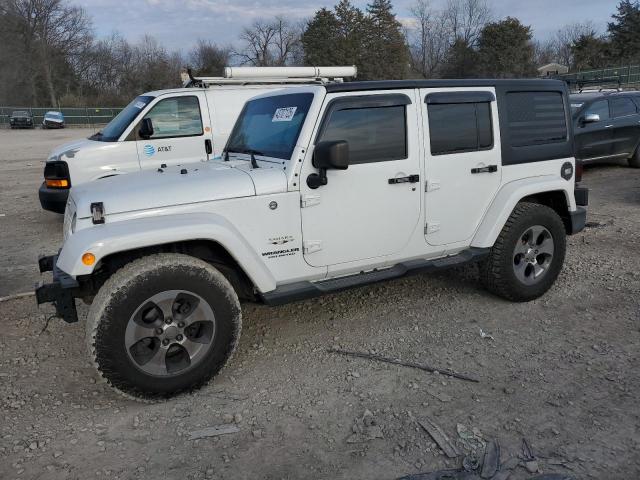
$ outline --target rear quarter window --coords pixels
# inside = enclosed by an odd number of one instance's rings
[[[530,91],[526,92],[510,92],[506,94],[507,106],[507,124],[509,131],[509,139],[511,147],[521,147],[563,142],[567,140],[568,131],[564,106],[563,97],[560,92],[541,92]]]

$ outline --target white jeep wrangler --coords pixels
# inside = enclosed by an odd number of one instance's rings
[[[513,301],[528,301],[543,295],[558,277],[565,255],[565,236],[580,231],[585,223],[588,190],[577,187],[569,104],[565,85],[555,80],[436,80],[361,82],[302,87],[262,95],[246,102],[220,160],[187,167],[169,167],[86,184],[72,190],[66,209],[64,245],[58,255],[40,258],[40,271],[52,270],[55,282],[37,287],[37,303],[54,302],[59,316],[70,323],[77,320],[75,297],[92,303],[86,324],[89,353],[100,374],[114,387],[131,395],[147,397],[166,396],[199,386],[215,375],[231,357],[241,332],[240,298],[275,305],[414,273],[479,261],[481,281],[493,293]]]

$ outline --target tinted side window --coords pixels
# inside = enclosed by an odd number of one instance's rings
[[[355,164],[406,159],[407,155],[406,109],[404,105],[390,106],[359,108],[349,108],[333,111],[320,140],[324,141],[335,140],[346,140],[349,145],[349,152],[350,164]]]
[[[624,98],[614,98],[610,99],[610,103],[613,117],[619,117],[636,114],[636,109],[635,105],[631,99],[622,97]]]
[[[153,139],[173,137],[190,136],[202,135],[203,130],[198,98],[191,96],[184,96],[164,99],[157,103],[145,116],[145,118],[151,118],[153,125],[154,133],[151,138]]]
[[[591,105],[585,108],[584,116],[590,114],[596,114],[600,116],[600,120],[610,119],[609,112],[609,106],[607,100],[600,100],[595,102]]]
[[[565,142],[567,138],[567,128],[562,93],[550,91],[526,91],[524,92],[510,92],[506,94],[507,104],[507,117],[510,146],[517,147],[539,145],[552,143]]]
[[[436,155],[459,152],[474,151],[491,148],[493,144],[493,138],[491,118],[490,103],[434,104],[428,104],[428,111],[431,154]]]

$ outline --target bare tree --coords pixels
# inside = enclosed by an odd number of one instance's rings
[[[534,62],[536,66],[540,66],[548,64],[554,62],[558,61],[557,57],[557,53],[556,44],[554,40],[539,41],[540,40],[533,40],[532,45],[534,49]]]
[[[413,69],[426,78],[433,77],[444,59],[447,53],[449,46],[449,37],[446,31],[444,19],[444,14],[433,9],[427,0],[418,0],[416,4],[410,9],[416,24],[415,28],[407,32],[412,65]]]
[[[241,63],[257,66],[280,66],[289,64],[295,56],[300,40],[301,31],[300,27],[279,16],[271,20],[257,20],[249,27],[244,28],[240,38],[243,43],[243,49],[233,54],[240,59]]]
[[[56,85],[54,81],[54,70],[60,65],[73,60],[84,49],[91,45],[92,40],[91,23],[84,10],[80,7],[68,5],[64,0],[7,0],[9,14],[15,16],[18,20],[20,37],[33,73],[35,69],[39,67],[46,85],[48,97],[52,105],[57,105]],[[35,85],[32,85],[34,100],[37,94]]]
[[[595,26],[590,20],[582,23],[575,23],[566,25],[557,31],[553,39],[553,43],[555,52],[555,61],[569,67],[573,66],[573,56],[572,47],[582,36],[595,36],[597,33]]]
[[[218,76],[222,75],[225,66],[229,63],[229,59],[231,51],[230,47],[220,47],[209,41],[199,39],[195,47],[190,52],[188,56],[189,65],[194,68],[198,75],[203,75]]]
[[[463,40],[467,45],[475,46],[481,31],[484,27],[492,18],[491,10],[486,1],[487,0],[449,0],[443,14],[446,27],[450,37],[451,46],[458,39]]]

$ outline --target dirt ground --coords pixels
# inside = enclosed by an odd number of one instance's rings
[[[521,454],[522,438],[527,440],[537,458],[528,468],[566,474],[578,479],[640,479],[640,226],[640,172],[620,165],[596,165],[587,170],[583,183],[591,188],[590,228],[570,239],[564,271],[551,291],[538,301],[522,304],[508,303],[481,290],[473,266],[434,275],[417,276],[275,308],[244,304],[244,328],[238,351],[221,375],[201,390],[158,403],[144,403],[125,399],[97,380],[84,350],[84,322],[69,326],[54,318],[47,324],[52,308],[37,308],[33,297],[0,302],[0,479],[204,479],[294,479],[301,478],[388,479],[460,465],[464,455],[448,460],[417,422],[428,419],[439,425],[463,453],[483,453],[482,441],[499,439],[503,463]],[[54,253],[60,244],[60,217],[40,210],[36,191],[42,176],[41,161],[53,145],[87,131],[0,132],[0,163],[3,167],[0,206],[0,296],[26,291],[40,278],[34,265],[38,252]],[[333,346],[448,368],[479,378],[478,384],[423,371],[326,353]],[[190,441],[190,432],[228,423],[237,425],[238,433]],[[522,466],[515,466],[509,479],[518,480],[533,476]]]

